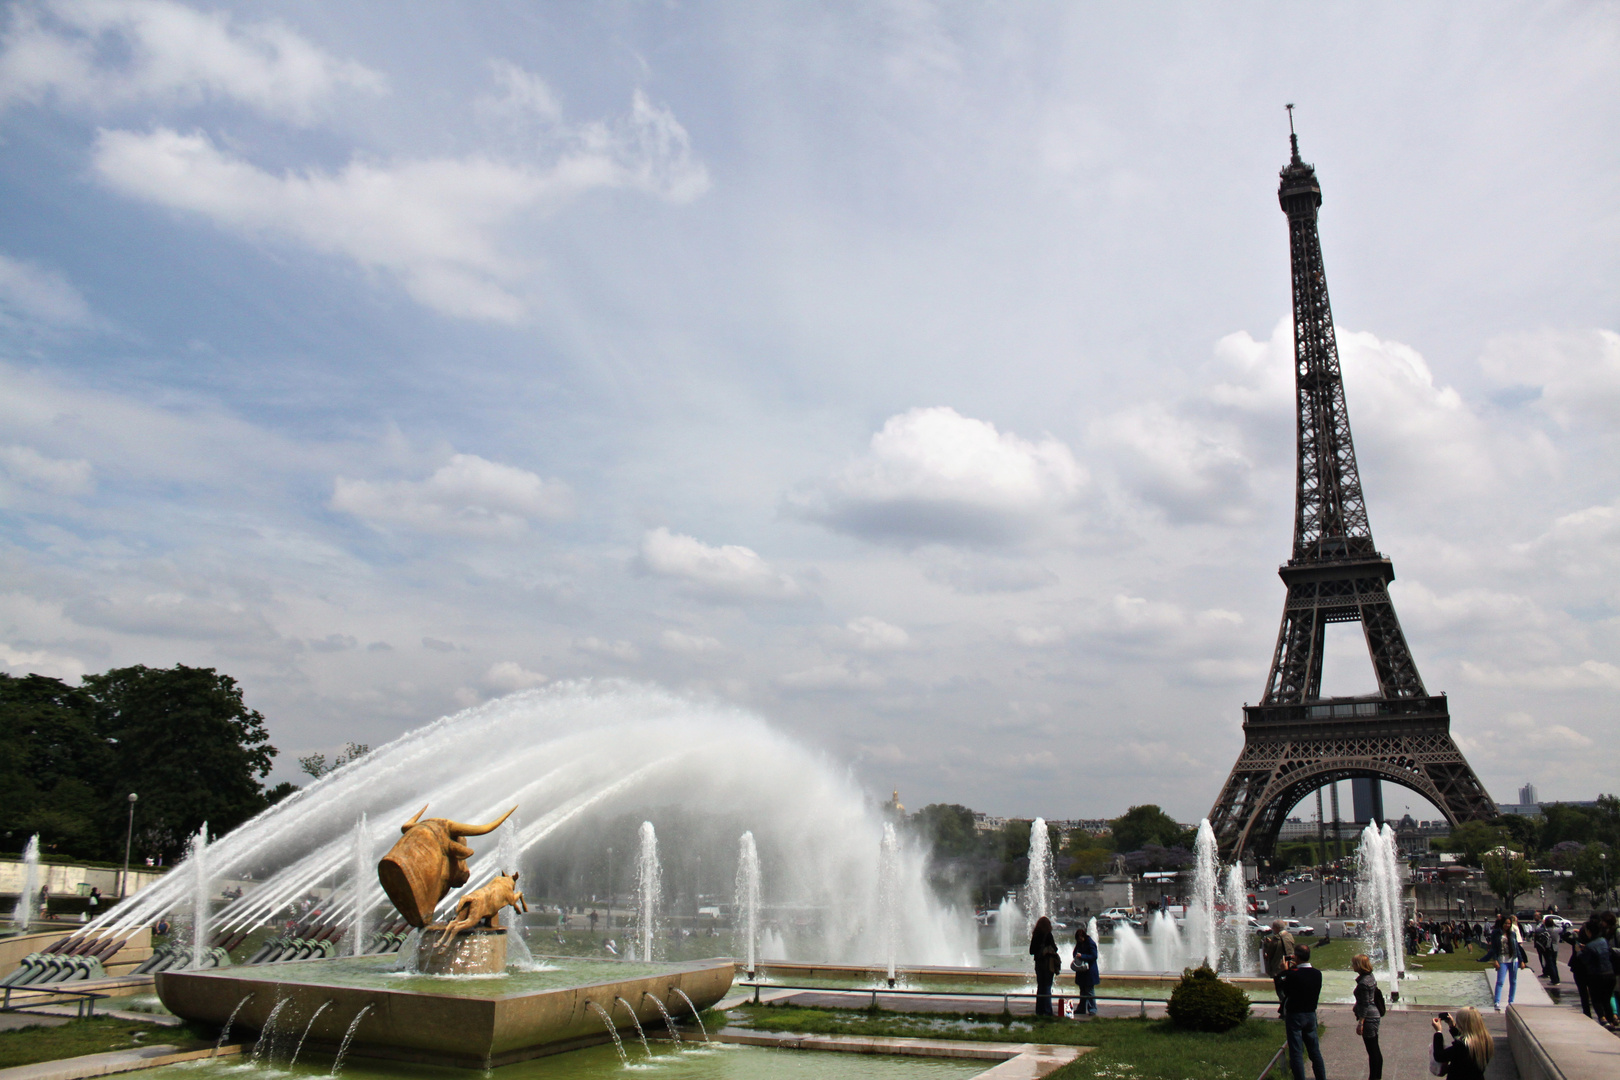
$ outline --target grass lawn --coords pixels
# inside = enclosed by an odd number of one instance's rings
[[[1193,1033],[1178,1028],[1165,1019],[1109,1018],[1086,1021],[1015,1019],[989,1014],[958,1015],[746,1005],[730,1011],[730,1022],[758,1030],[804,1033],[910,1037],[1000,1042],[1036,1042],[1099,1047],[1051,1076],[1051,1080],[1128,1077],[1132,1080],[1219,1080],[1257,1077],[1284,1041],[1282,1025],[1278,1021],[1252,1018],[1235,1030],[1220,1034]],[[1287,1072],[1285,1063],[1268,1076],[1282,1078]]]
[[[166,1027],[145,1022],[129,1021],[108,1017],[92,1017],[54,1026],[29,1026],[0,1032],[0,1068],[4,1068],[157,1044],[173,1044],[184,1050],[200,1049],[213,1046],[216,1035],[210,1032],[188,1026]]]
[[[1455,953],[1437,953],[1431,956],[1420,952],[1406,955],[1406,968],[1413,971],[1450,972],[1477,972],[1486,970],[1478,958],[1484,954],[1485,947],[1468,946]],[[1326,945],[1319,940],[1303,939],[1312,945],[1312,965],[1324,970],[1349,970],[1351,956],[1368,951],[1365,942],[1357,939],[1336,938]]]

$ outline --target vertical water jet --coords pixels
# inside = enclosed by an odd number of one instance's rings
[[[755,978],[757,971],[758,925],[761,887],[759,859],[754,837],[752,831],[744,831],[739,840],[739,857],[735,883],[735,906],[738,929],[745,937],[746,972],[750,979]]]
[[[637,932],[640,944],[639,960],[650,961],[654,959],[657,940],[657,921],[661,899],[661,869],[658,853],[656,833],[651,821],[644,821],[640,827],[638,852],[636,866],[637,896]]]

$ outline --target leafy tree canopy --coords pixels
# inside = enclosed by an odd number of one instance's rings
[[[1536,880],[1529,870],[1527,857],[1510,852],[1504,855],[1488,854],[1481,857],[1487,887],[1499,900],[1504,912],[1513,912],[1516,899],[1533,888]]]
[[[1459,854],[1467,865],[1479,867],[1484,853],[1509,844],[1511,837],[1507,829],[1479,821],[1469,821],[1457,826],[1446,840],[1437,842],[1444,845],[1439,848]]]
[[[931,848],[936,856],[942,858],[960,858],[974,855],[981,845],[980,835],[975,828],[974,812],[969,808],[956,804],[931,804],[911,815],[910,824],[915,831]]]
[[[1192,839],[1185,830],[1157,805],[1147,804],[1130,807],[1125,814],[1110,823],[1116,848],[1123,852],[1136,851],[1151,843],[1167,848],[1177,846],[1191,848]]]
[[[277,752],[269,743],[262,715],[246,706],[236,681],[211,669],[177,666],[169,670],[134,666],[85,677],[80,688],[36,675],[14,677],[0,674],[0,833],[17,849],[31,832],[40,832],[43,847],[59,854],[116,861],[122,859],[130,793],[139,795],[135,810],[135,853],[172,859],[182,854],[187,840],[206,820],[212,833],[226,832],[268,805],[261,784]]]

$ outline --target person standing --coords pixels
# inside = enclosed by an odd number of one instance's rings
[[[1579,996],[1581,1011],[1588,1017],[1592,1017],[1591,996],[1589,983],[1587,946],[1590,940],[1589,925],[1582,925],[1571,938],[1571,952],[1568,961],[1568,966]]]
[[[1354,1014],[1358,1021],[1357,1031],[1362,1037],[1368,1058],[1369,1080],[1382,1080],[1383,1060],[1379,1043],[1379,1031],[1383,1010],[1383,1000],[1374,975],[1371,958],[1363,953],[1352,957],[1351,967],[1357,974],[1354,990]]]
[[[1317,1010],[1322,982],[1322,974],[1310,965],[1310,947],[1300,944],[1295,947],[1293,957],[1274,978],[1274,983],[1284,1017],[1290,1068],[1293,1080],[1305,1080],[1304,1057],[1309,1054],[1315,1080],[1326,1080],[1326,1067],[1321,1053],[1318,1033]]]
[[[1097,1016],[1096,987],[1100,981],[1100,972],[1098,966],[1098,946],[1084,925],[1077,929],[1071,968],[1075,974],[1080,1001],[1077,1006],[1087,1015]]]
[[[1548,979],[1551,985],[1559,985],[1557,947],[1561,940],[1563,931],[1556,915],[1548,914],[1543,919],[1542,924],[1534,937],[1542,969],[1542,976]]]
[[[1271,923],[1271,932],[1262,939],[1262,953],[1266,975],[1273,977],[1281,973],[1287,961],[1292,957],[1295,944],[1293,937],[1288,931],[1284,920],[1278,919]]]
[[[1508,985],[1508,1003],[1513,1004],[1516,994],[1517,971],[1524,957],[1521,937],[1516,917],[1510,914],[1498,918],[1497,927],[1492,936],[1491,951],[1486,954],[1486,960],[1495,959],[1497,967],[1493,998],[1493,1009],[1501,1012],[1501,998],[1504,980]]]
[[[1453,1041],[1449,1047],[1444,1045],[1442,1030],[1442,1018],[1432,1020],[1433,1030],[1432,1059],[1439,1064],[1448,1080],[1484,1080],[1485,1071],[1494,1054],[1494,1040],[1486,1028],[1478,1011],[1471,1006],[1460,1010],[1449,1028]]]
[[[1612,1029],[1617,1025],[1613,999],[1616,983],[1616,975],[1613,946],[1603,917],[1595,914],[1586,925],[1588,940],[1584,952],[1588,992],[1601,1024]]]
[[[1053,981],[1060,968],[1060,957],[1049,918],[1043,915],[1037,921],[1033,930],[1028,952],[1033,958],[1037,984],[1036,1015],[1053,1016],[1051,993]]]

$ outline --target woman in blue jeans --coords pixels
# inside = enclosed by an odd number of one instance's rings
[[[1493,932],[1491,946],[1484,959],[1497,961],[1497,971],[1492,1005],[1496,1011],[1501,1011],[1501,999],[1504,980],[1508,983],[1508,1003],[1513,1004],[1516,994],[1517,971],[1524,958],[1522,940],[1516,916],[1510,914],[1498,919],[1497,929]]]

